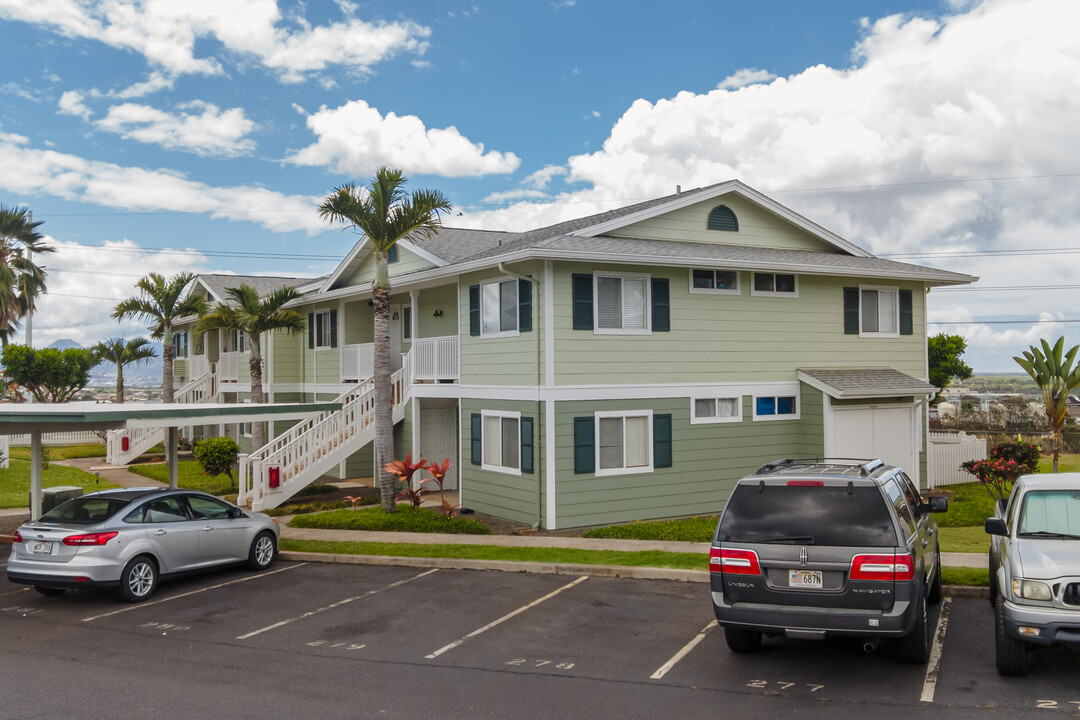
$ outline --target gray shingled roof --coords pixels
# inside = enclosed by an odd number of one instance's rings
[[[435,255],[451,264],[455,264],[464,260],[498,248],[518,238],[521,234],[509,232],[443,227],[433,238],[412,241],[416,246]]]
[[[281,276],[245,276],[213,273],[215,274],[200,274],[195,276],[208,287],[215,296],[223,301],[227,299],[226,288],[237,287],[243,283],[254,288],[258,293],[262,297],[274,291],[284,287],[294,287],[312,282],[316,279],[310,278],[287,277]]]
[[[837,399],[923,395],[937,393],[937,388],[927,382],[918,379],[896,370],[887,368],[869,369],[831,369],[798,369],[800,379],[822,390],[832,397]]]

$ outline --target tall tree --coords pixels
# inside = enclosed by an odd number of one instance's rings
[[[391,376],[390,312],[391,294],[387,253],[401,239],[426,239],[436,235],[441,225],[441,213],[450,212],[451,204],[441,192],[434,190],[416,190],[410,194],[405,191],[406,180],[401,171],[383,167],[378,170],[368,186],[362,187],[349,183],[336,188],[319,207],[320,217],[358,229],[371,245],[375,260],[375,276],[372,288],[374,311],[374,366],[376,450],[382,508],[386,513],[395,511],[395,477],[384,468],[394,457]]]
[[[114,337],[98,343],[90,348],[99,364],[105,361],[112,362],[116,367],[116,379],[115,402],[121,405],[125,400],[124,391],[125,387],[123,370],[126,365],[147,362],[151,359],[156,357],[156,353],[149,340],[141,337],[127,340],[121,337]]]
[[[0,204],[0,343],[6,348],[23,318],[32,311],[37,297],[46,292],[46,271],[33,261],[31,253],[53,253],[56,249],[43,243],[43,237],[37,230],[44,221],[32,221],[29,209],[25,207],[6,207]]]
[[[2,361],[7,377],[30,392],[38,403],[58,403],[71,401],[89,382],[89,371],[96,363],[93,353],[89,349],[69,348],[62,351],[54,348],[35,350],[23,345],[9,345],[2,351]]]
[[[163,374],[162,389],[162,400],[165,404],[174,402],[173,364],[174,356],[173,326],[180,318],[194,315],[201,316],[207,311],[204,298],[191,294],[184,295],[184,290],[193,277],[192,273],[182,272],[167,280],[159,273],[150,273],[136,282],[136,288],[141,292],[138,296],[126,299],[116,305],[112,317],[118,321],[128,318],[137,318],[149,323],[152,337],[162,341]]]
[[[242,284],[234,288],[226,288],[226,294],[231,302],[219,303],[199,320],[195,327],[195,339],[202,338],[206,332],[214,330],[240,331],[247,335],[250,354],[251,402],[260,404],[264,402],[263,386],[261,336],[265,333],[280,329],[292,334],[303,333],[306,327],[305,318],[295,310],[282,307],[287,303],[302,297],[301,293],[290,287],[279,288],[260,300],[258,292],[249,285]],[[252,440],[253,450],[261,447],[266,443],[265,423],[256,422],[252,424]]]
[[[1034,380],[1039,387],[1052,433],[1053,455],[1053,472],[1058,472],[1058,464],[1061,447],[1061,432],[1067,418],[1067,400],[1070,392],[1080,386],[1080,365],[1073,366],[1080,346],[1075,346],[1063,354],[1064,337],[1060,337],[1052,348],[1045,338],[1041,340],[1041,349],[1033,345],[1019,357],[1013,358]]]
[[[928,339],[928,354],[929,380],[931,384],[942,390],[949,386],[952,379],[965,380],[971,377],[973,373],[972,368],[960,359],[966,350],[966,341],[962,336],[940,333]]]

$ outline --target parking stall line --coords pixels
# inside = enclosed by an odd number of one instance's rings
[[[521,607],[449,644],[430,654],[426,655],[426,659],[433,659],[461,645],[467,641],[534,607],[555,596],[577,585],[586,580],[589,576],[583,576],[526,605]]]
[[[936,690],[936,685],[940,668],[944,640],[947,628],[951,605],[951,598],[945,598],[942,602],[933,644],[920,700],[924,702],[933,703]]]
[[[30,589],[25,587],[19,589],[7,592],[0,594],[0,597],[3,597],[20,593],[26,592]]]
[[[695,647],[718,625],[717,621],[714,619],[694,638],[682,648],[664,664],[651,675],[650,679],[656,680],[661,679],[682,659]]]
[[[437,572],[437,568],[423,572],[418,575],[395,582],[386,586],[369,591],[360,595],[351,597],[279,622],[237,637],[236,640],[245,640],[258,635],[315,615],[344,605],[400,586],[431,574]]]
[[[151,606],[194,595],[207,591],[276,574],[297,568],[308,563],[298,563],[298,564],[276,570],[265,572],[183,593],[158,600],[135,604],[117,610],[81,619],[83,623],[88,622],[130,611]]]

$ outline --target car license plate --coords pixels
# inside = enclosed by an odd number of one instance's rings
[[[796,587],[810,589],[820,589],[823,587],[822,580],[822,572],[819,570],[794,570],[789,570],[789,587]]]
[[[34,541],[31,547],[31,553],[36,554],[51,554],[52,548],[52,541]]]

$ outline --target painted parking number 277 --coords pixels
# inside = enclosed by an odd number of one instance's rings
[[[764,680],[752,680],[746,684],[749,687],[764,689],[770,689],[773,687],[781,691],[786,691],[800,684],[793,682],[778,681],[772,682]],[[809,692],[813,693],[824,688],[826,686],[809,683],[804,683],[805,686],[810,688]]]
[[[562,670],[568,670],[574,667],[576,663],[568,662],[564,662],[558,663],[551,660],[532,660],[525,658],[517,658],[509,661],[505,664],[515,666],[527,666],[536,668],[549,667]]]
[[[1076,710],[1080,710],[1080,701],[1067,701],[1063,703],[1060,703],[1056,700],[1036,700],[1036,709],[1045,709],[1056,710],[1063,709],[1067,710],[1071,709]],[[1069,705],[1075,706],[1074,708],[1062,707],[1062,705],[1068,706]]]

